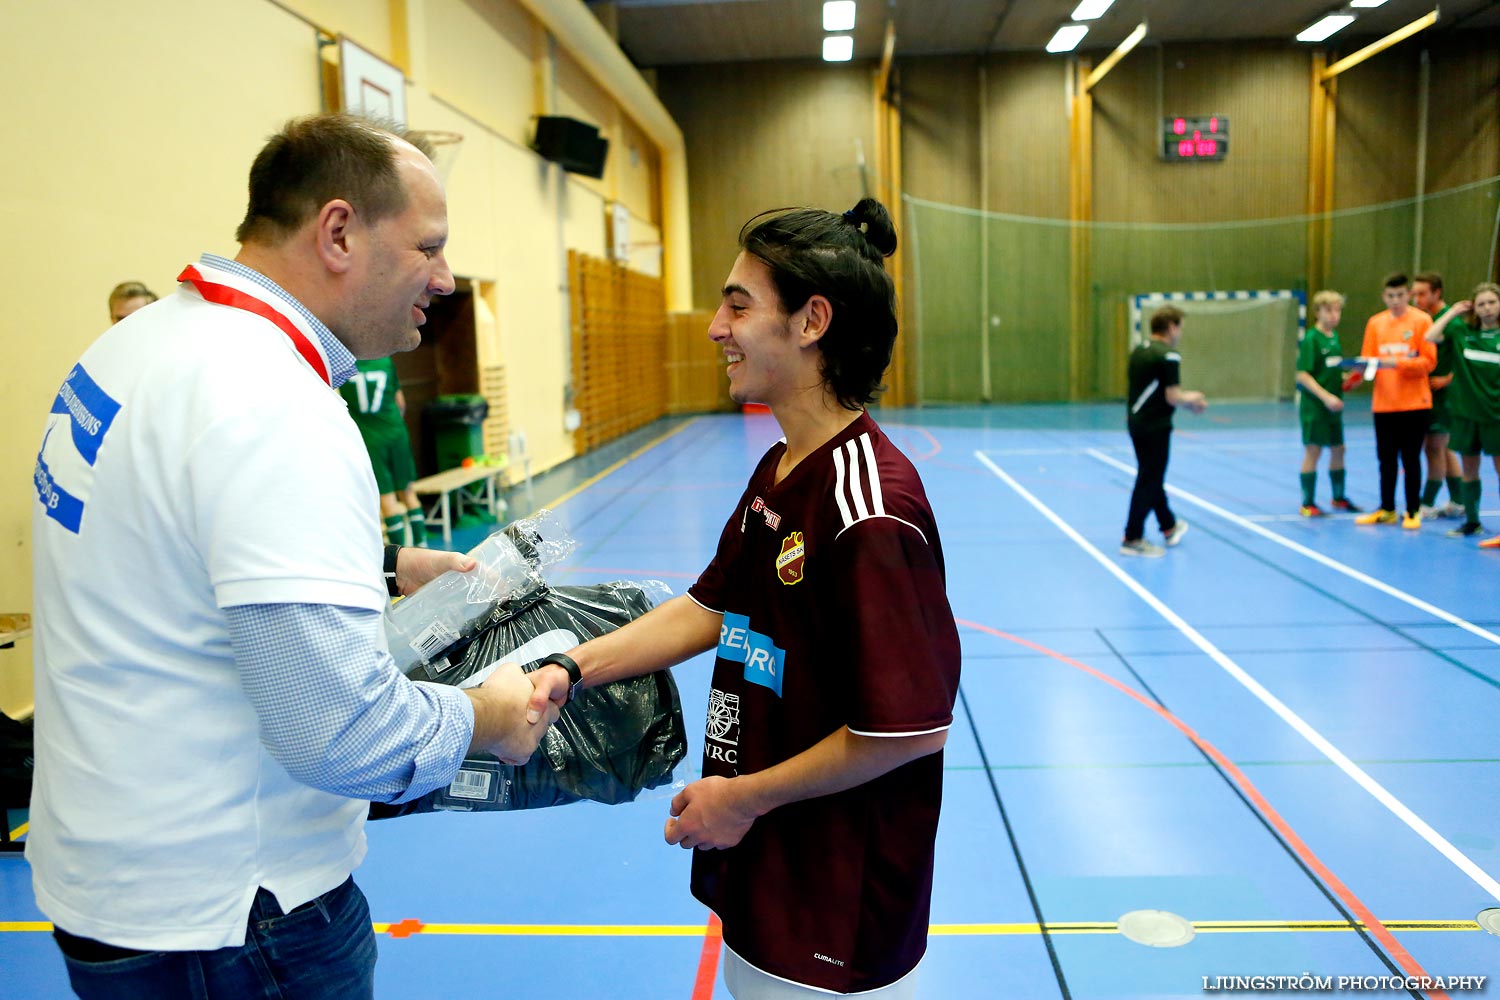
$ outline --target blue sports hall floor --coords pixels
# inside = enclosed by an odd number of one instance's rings
[[[1355,526],[1350,515],[1298,518],[1299,431],[1291,404],[1224,404],[1200,418],[1179,416],[1168,480],[1190,534],[1162,560],[1125,559],[1117,554],[1133,465],[1119,405],[877,410],[877,419],[918,466],[938,518],[964,651],[962,691],[948,745],[930,944],[917,991],[922,998],[1203,998],[1221,976],[1440,977],[1500,975],[1500,940],[1485,928],[1500,900],[1500,553],[1443,535],[1455,522],[1429,522],[1419,531]],[[704,1000],[729,996],[711,963],[719,943],[706,910],[688,894],[688,854],[662,843],[665,800],[614,807],[579,805],[535,812],[423,815],[369,825],[370,856],[357,874],[378,925],[380,997]],[[714,415],[662,421],[537,481],[535,499],[556,508],[582,544],[555,580],[662,579],[680,594],[703,566],[753,464],[780,433],[769,416]],[[0,964],[9,1000],[67,996],[65,972],[33,901],[25,860],[0,856]],[[1349,495],[1368,507],[1378,498],[1369,414],[1350,406]],[[707,656],[676,668],[697,759],[708,687]],[[1500,529],[1500,491],[1486,462],[1487,520]],[[463,548],[483,535],[474,528],[453,538]]]

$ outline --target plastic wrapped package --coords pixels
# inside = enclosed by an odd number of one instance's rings
[[[514,522],[503,531],[491,535],[469,552],[479,565],[468,573],[446,572],[421,588],[417,593],[388,607],[385,617],[385,627],[391,652],[399,669],[408,674],[417,666],[445,669],[449,652],[506,613],[501,605],[544,587],[543,570],[567,557],[576,547],[552,511],[543,510],[531,518]]]
[[[466,759],[452,785],[400,806],[372,805],[372,819],[438,810],[487,811],[538,808],[585,800],[614,804],[633,800],[646,790],[677,787],[688,745],[679,694],[669,671],[662,671],[585,690],[566,706],[527,765],[512,767],[486,754]],[[429,652],[426,663],[413,662],[405,672],[413,679],[461,687],[478,686],[503,663],[520,663],[528,672],[546,654],[567,651],[580,643],[623,626],[671,594],[659,581],[554,587],[540,581],[541,552],[533,554],[535,539],[527,539],[524,526],[516,548],[537,572],[528,589],[497,602],[471,624],[468,636]],[[435,608],[468,601],[459,589],[450,587]]]

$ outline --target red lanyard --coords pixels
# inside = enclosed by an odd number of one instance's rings
[[[206,301],[246,311],[272,322],[289,338],[297,351],[310,365],[323,381],[331,386],[331,380],[326,361],[304,333],[287,317],[266,302],[230,286],[206,280],[194,265],[188,265],[176,280],[191,282]]]

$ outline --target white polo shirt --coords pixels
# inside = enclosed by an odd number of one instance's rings
[[[205,279],[266,304],[303,335],[302,353],[274,322],[244,309],[209,303],[190,284],[107,330],[70,372],[49,415],[35,474],[34,558],[37,760],[27,852],[39,908],[64,930],[124,947],[151,950],[198,950],[242,945],[254,891],[264,885],[287,911],[340,884],[363,858],[366,805],[295,782],[261,745],[256,715],[242,689],[222,608],[248,604],[313,603],[379,610],[384,606],[376,487],[357,429],[325,379],[329,365],[306,319],[253,281],[197,264]]]

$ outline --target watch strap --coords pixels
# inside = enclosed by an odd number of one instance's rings
[[[552,653],[541,658],[538,662],[538,668],[547,665],[557,665],[563,668],[569,676],[568,700],[571,702],[581,688],[582,676],[581,670],[573,659],[565,654],[559,653]]]
[[[393,598],[401,596],[397,581],[396,573],[398,554],[401,546],[388,544],[384,546],[383,574],[389,596]]]

